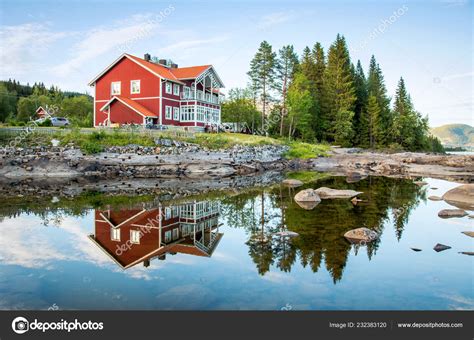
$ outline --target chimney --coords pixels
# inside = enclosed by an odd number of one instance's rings
[[[167,66],[167,62],[166,59],[159,59],[159,64],[166,66]]]
[[[178,64],[172,63],[171,66],[171,68],[178,68]]]
[[[151,55],[147,53],[145,54],[144,55],[144,60],[146,61],[150,61],[151,59]]]

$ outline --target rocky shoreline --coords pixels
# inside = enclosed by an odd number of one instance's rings
[[[377,153],[356,149],[333,148],[329,156],[303,160],[287,160],[282,156],[288,147],[280,145],[246,146],[237,146],[231,149],[212,151],[193,144],[161,139],[154,148],[134,145],[112,147],[99,154],[86,155],[73,145],[60,147],[6,148],[0,151],[0,195],[5,196],[32,194],[54,194],[58,193],[68,196],[74,196],[85,190],[94,190],[113,194],[120,193],[132,193],[137,194],[168,190],[172,193],[180,192],[185,195],[212,190],[268,185],[283,180],[285,171],[308,170],[326,172],[340,176],[346,176],[348,182],[354,182],[368,176],[413,177],[432,177],[466,183],[474,183],[474,156],[440,155],[404,152],[391,154]]]

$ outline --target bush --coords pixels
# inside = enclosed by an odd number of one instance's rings
[[[87,154],[92,154],[99,153],[103,151],[103,147],[99,144],[96,143],[92,141],[84,141],[81,146],[81,150]]]
[[[321,156],[327,156],[327,152],[331,149],[328,145],[320,144],[312,144],[301,142],[290,142],[289,145],[290,149],[283,156],[288,159],[293,159],[297,158],[302,159],[306,159],[315,158]]]
[[[42,122],[38,123],[38,126],[43,127],[51,127],[52,125],[52,123],[50,119],[49,118],[47,119]]]

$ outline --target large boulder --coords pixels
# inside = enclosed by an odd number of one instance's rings
[[[303,182],[299,180],[295,179],[286,179],[282,181],[282,184],[291,187],[297,187],[303,185]]]
[[[437,252],[440,252],[448,249],[452,249],[450,248],[452,247],[442,244],[439,243],[435,245],[433,249]]]
[[[297,193],[294,198],[297,204],[304,209],[309,210],[311,210],[318,205],[321,201],[321,199],[314,189],[306,189]]]
[[[356,196],[360,194],[362,194],[362,192],[358,192],[353,190],[343,190],[333,189],[325,187],[322,187],[315,190],[316,194],[322,199],[328,199],[347,198],[351,198]]]
[[[457,207],[461,209],[474,210],[474,184],[464,184],[450,190],[444,194],[442,198],[449,204]]]
[[[438,216],[442,218],[446,218],[463,217],[467,215],[467,212],[463,210],[459,209],[444,209],[440,211],[439,210]]]
[[[379,235],[376,232],[364,227],[360,228],[359,228],[351,230],[345,233],[344,236],[346,239],[352,243],[366,243],[371,242],[377,239],[378,239]]]

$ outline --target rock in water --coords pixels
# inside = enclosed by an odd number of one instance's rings
[[[304,209],[309,210],[311,210],[318,205],[321,201],[321,199],[317,193],[312,189],[306,189],[297,193],[294,198],[297,204]]]
[[[437,196],[432,195],[434,196],[429,196],[428,199],[434,201],[442,201],[443,199],[441,197]]]
[[[291,237],[289,238],[299,236],[299,234],[295,232],[289,231],[280,231],[282,232],[277,232],[273,235],[285,237]]]
[[[427,182],[421,181],[416,181],[413,183],[419,186],[424,186],[428,184]]]
[[[418,252],[422,251],[422,249],[416,248],[412,248],[414,247],[410,248],[411,249],[416,252]]]
[[[459,209],[444,209],[440,211],[439,210],[438,216],[442,218],[446,218],[463,217],[467,215],[467,212],[463,210]]]
[[[457,207],[461,209],[474,210],[474,184],[466,184],[459,186],[450,190],[444,194],[442,198],[449,204]]]
[[[461,254],[472,256],[474,255],[474,252],[458,252]]]
[[[358,192],[353,190],[341,190],[333,189],[325,187],[322,187],[315,190],[315,191],[319,196],[322,199],[326,199],[347,198],[351,198],[356,196],[360,194],[362,194],[362,192]]]
[[[437,252],[439,252],[449,249],[451,249],[451,247],[446,245],[440,244],[439,243],[435,245],[433,249]]]
[[[470,237],[474,237],[474,232],[470,231],[463,231],[462,233]]]
[[[362,243],[366,243],[371,242],[375,240],[379,237],[377,233],[376,232],[364,227],[360,228],[359,228],[351,230],[345,233],[344,236],[346,239],[352,243],[356,243],[357,244]]]
[[[282,181],[282,184],[288,186],[293,187],[297,187],[303,185],[303,182],[299,180],[295,179],[286,179]]]

